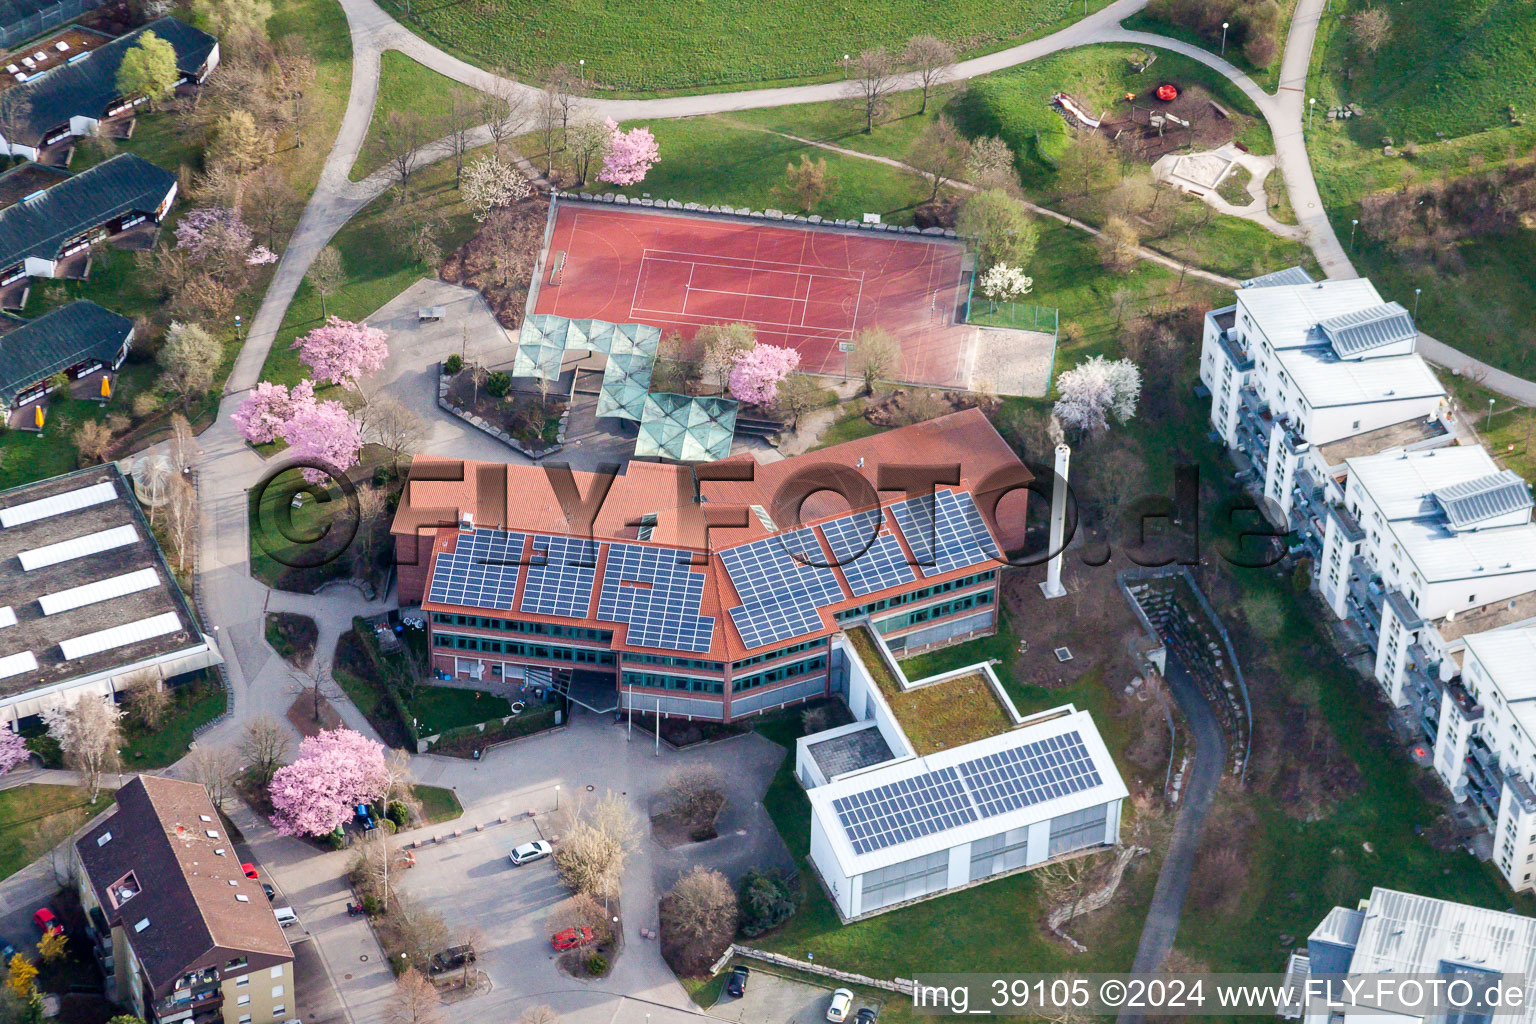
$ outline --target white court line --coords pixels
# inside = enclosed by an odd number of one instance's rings
[[[711,254],[693,253],[677,250],[645,248],[642,252],[642,262],[647,259],[654,259],[672,262],[684,262],[701,263],[707,265],[713,260],[726,261],[734,261],[738,263],[773,265],[800,270],[824,271],[826,276],[844,275],[849,279],[862,279],[867,271],[826,267],[801,263]],[[737,267],[731,267],[720,263],[720,269],[745,269]]]
[[[851,328],[816,327],[809,325],[751,319],[748,321],[763,328],[778,328],[788,332],[824,339],[851,336]],[[680,318],[684,318],[682,322],[698,321],[704,324],[719,323],[718,317],[668,310],[653,310],[640,307],[632,307],[631,316],[639,315],[676,322]]]

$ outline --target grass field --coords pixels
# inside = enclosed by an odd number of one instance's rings
[[[1528,40],[1536,29],[1536,18],[1526,6],[1457,0],[1441,6],[1395,5],[1390,9],[1396,25],[1388,53],[1377,63],[1353,61],[1343,17],[1359,5],[1336,5],[1322,22],[1311,69],[1321,105],[1355,101],[1365,106],[1366,116],[1342,122],[1317,121],[1307,144],[1323,201],[1336,231],[1347,245],[1361,199],[1370,193],[1496,166],[1502,161],[1530,154],[1536,132],[1519,100],[1511,100],[1528,123],[1510,126],[1501,105],[1486,111],[1488,99],[1517,84],[1530,99],[1536,63]],[[1349,255],[1361,274],[1371,278],[1385,297],[1413,307],[1415,288],[1422,289],[1418,322],[1424,331],[1478,358],[1528,379],[1536,375],[1532,341],[1536,326],[1536,229],[1461,241],[1456,247],[1466,269],[1454,272],[1407,261],[1360,232]],[[1383,156],[1382,138],[1390,136],[1399,148],[1411,140],[1418,148],[1413,158]],[[1422,68],[1400,72],[1399,38],[1405,50],[1429,62]],[[1457,53],[1486,52],[1496,64],[1458,63]],[[1382,102],[1399,74],[1410,74],[1411,84]],[[1406,36],[1419,30],[1440,32],[1439,39]],[[1453,20],[1476,9],[1482,15],[1464,23]],[[1479,75],[1477,89],[1460,79]],[[1504,26],[1508,19],[1524,19],[1520,26]]]
[[[416,262],[407,249],[405,225],[416,225],[429,218],[441,218],[445,226],[442,235],[445,253],[457,247],[473,233],[474,222],[454,187],[452,162],[444,161],[423,169],[413,176],[411,198],[398,204],[391,193],[380,196],[349,221],[330,243],[341,252],[346,275],[342,288],[325,302],[329,314],[361,322],[405,288],[431,271]],[[290,344],[294,339],[322,322],[320,298],[306,282],[300,285],[262,369],[261,379],[293,385],[306,374]],[[326,388],[326,397],[336,397]]]
[[[96,805],[89,804],[86,790],[78,787],[50,785],[25,785],[0,791],[0,878],[8,877],[27,865],[66,838],[95,814],[112,806],[110,793],[99,796]]]
[[[350,174],[350,180],[359,181],[385,165],[388,157],[373,146],[381,126],[391,112],[400,111],[423,115],[433,127],[430,137],[437,138],[447,135],[447,130],[439,125],[443,115],[456,100],[471,101],[480,94],[475,90],[427,68],[399,51],[391,50],[382,54],[378,91],[367,137]]]
[[[408,711],[417,719],[417,731],[422,735],[438,733],[446,730],[501,718],[511,714],[510,704],[505,698],[483,691],[450,687],[422,686],[417,689],[414,699],[407,702]]]
[[[172,692],[172,703],[164,719],[157,728],[150,730],[131,720],[125,722],[122,758],[125,771],[161,768],[172,764],[187,754],[196,729],[222,714],[227,709],[225,688],[205,670],[196,681],[177,686]]]
[[[1223,54],[1219,44],[1213,45],[1194,31],[1159,20],[1143,9],[1122,20],[1121,26],[1129,30],[1150,32],[1166,36],[1206,48],[1243,70],[1265,91],[1274,92],[1278,86],[1280,66],[1283,57],[1284,45],[1295,6],[1295,0],[1281,0],[1276,32],[1277,45],[1274,56],[1268,65],[1259,68],[1250,62],[1239,47],[1229,45]]]
[[[596,93],[706,90],[757,83],[842,79],[844,57],[878,45],[899,51],[914,34],[929,33],[953,40],[968,56],[988,52],[1053,31],[1080,18],[1086,7],[1076,0],[1031,0],[1022,4],[997,0],[954,0],[941,4],[913,4],[898,0],[871,0],[859,5],[828,5],[809,0],[740,0],[719,4],[673,0],[645,0],[620,8],[606,0],[571,0],[554,6],[538,6],[523,0],[484,0],[469,17],[461,5],[445,0],[384,0],[383,7],[414,31],[472,63],[487,67],[506,66],[517,77],[533,82],[563,61]],[[1091,10],[1104,6],[1103,0],[1089,0]]]
[[[412,795],[420,806],[421,818],[416,824],[421,825],[430,825],[452,820],[463,814],[463,807],[453,790],[441,787],[417,784],[412,786]]]

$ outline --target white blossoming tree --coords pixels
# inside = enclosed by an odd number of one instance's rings
[[[1135,363],[1127,359],[1111,361],[1101,356],[1095,356],[1060,374],[1057,379],[1058,399],[1052,412],[1065,429],[1080,436],[1094,435],[1106,431],[1111,417],[1118,423],[1124,423],[1135,417],[1141,389],[1140,371]]]
[[[1033,287],[1033,279],[1025,274],[1022,268],[1001,262],[992,265],[980,278],[981,292],[994,303],[998,301],[1011,301],[1030,293]]]
[[[530,195],[531,187],[527,179],[515,165],[506,163],[493,155],[473,162],[465,168],[460,188],[461,196],[470,207],[476,221],[484,221],[493,209],[510,205]]]

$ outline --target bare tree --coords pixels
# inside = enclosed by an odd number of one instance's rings
[[[953,70],[957,55],[955,47],[947,41],[929,34],[920,34],[909,41],[904,51],[903,61],[907,68],[917,75],[921,87],[922,101],[919,114],[925,113],[932,89],[949,77]]]
[[[536,125],[544,152],[546,177],[552,176],[555,148],[554,140],[556,132],[562,125],[562,111],[564,107],[561,94],[554,84],[547,82],[537,98],[537,105],[535,113]]]
[[[703,967],[720,955],[736,933],[738,917],[736,894],[728,879],[720,872],[697,865],[678,880],[661,903],[660,921],[663,949],[671,954],[676,967],[686,969]]]
[[[567,135],[570,121],[576,105],[575,87],[577,80],[576,74],[567,63],[558,63],[551,69],[547,82],[549,87],[554,89],[560,113],[562,137],[562,147],[568,144]]]
[[[695,335],[695,342],[702,350],[702,372],[705,383],[713,389],[723,392],[726,387],[737,356],[753,348],[756,343],[755,329],[751,324],[739,323],[712,324],[701,327]]]
[[[510,209],[504,207],[491,210],[482,225],[479,237],[485,246],[487,255],[493,267],[501,273],[501,286],[506,287],[514,277],[523,279],[530,270],[537,254],[537,241],[532,232],[533,222],[525,222]]]
[[[558,1014],[550,1007],[546,1005],[540,1005],[525,1009],[519,1016],[517,1024],[558,1024],[560,1019]]]
[[[717,813],[724,800],[723,780],[719,772],[708,764],[683,765],[674,770],[668,778],[664,788],[667,794],[667,809],[671,814],[690,821]]]
[[[269,77],[273,93],[280,102],[275,113],[277,122],[293,128],[295,148],[303,148],[303,129],[308,116],[307,99],[314,86],[317,68],[316,61],[304,37],[296,33],[290,33],[277,40]]]
[[[430,426],[422,416],[389,395],[381,395],[370,403],[369,427],[373,440],[391,453],[394,470],[398,474],[399,463],[403,459],[415,454],[430,434]]]
[[[449,150],[454,162],[455,178],[455,189],[461,185],[466,154],[473,148],[474,131],[478,124],[479,104],[470,98],[456,95],[444,110],[442,123]]]
[[[400,191],[399,198],[402,202],[408,197],[409,179],[421,160],[420,149],[432,140],[431,131],[425,116],[413,110],[391,110],[382,122],[376,123],[369,139],[369,147],[373,153],[395,176]]]
[[[1363,53],[1374,56],[1389,39],[1392,25],[1390,13],[1383,7],[1369,6],[1348,18],[1351,42]]]
[[[577,186],[587,183],[593,161],[601,157],[605,151],[610,135],[609,130],[603,122],[584,117],[571,126],[567,136],[567,150],[570,157]]]
[[[445,923],[439,914],[401,893],[396,893],[393,917],[397,926],[402,948],[408,961],[422,971],[429,968],[431,956],[445,946],[449,932]]]
[[[958,178],[965,172],[970,146],[968,141],[947,116],[940,114],[916,139],[906,154],[906,163],[913,168],[929,188],[928,202],[936,200],[941,188],[950,181]]]
[[[133,715],[146,730],[153,731],[159,728],[171,703],[170,694],[158,674],[148,669],[132,673],[123,686],[125,701]]]
[[[349,878],[360,893],[374,898],[382,906],[389,906],[394,891],[392,887],[393,875],[401,860],[400,848],[395,840],[381,828],[376,830],[357,845],[349,870]]]
[[[854,349],[849,358],[849,371],[863,379],[865,392],[872,394],[878,381],[889,378],[896,368],[900,350],[899,342],[891,333],[879,327],[867,327],[858,332],[854,339]]]
[[[806,373],[794,373],[780,383],[775,407],[789,417],[792,429],[798,429],[798,421],[801,416],[818,406],[821,389],[818,383]]]
[[[513,75],[505,67],[492,70],[495,80],[491,88],[480,94],[480,105],[479,118],[485,124],[496,153],[499,157],[503,143],[517,136],[529,122],[530,110],[526,94],[512,81]]]
[[[262,713],[246,725],[239,747],[239,753],[257,784],[264,787],[268,784],[278,767],[285,763],[291,748],[289,734],[277,721],[268,715]]]
[[[222,811],[226,800],[240,771],[239,757],[235,750],[226,745],[197,744],[190,752],[186,761],[191,779],[203,785],[211,801]]]
[[[332,699],[339,699],[340,691],[324,673],[318,659],[313,659],[306,669],[289,664],[289,672],[292,682],[292,692],[300,699],[309,704],[313,722],[318,725],[324,722],[323,710],[326,702]]]
[[[84,420],[71,436],[76,449],[79,461],[83,464],[91,464],[105,461],[112,448],[113,434],[107,423],[99,420]]]
[[[58,743],[67,765],[79,773],[88,791],[90,802],[94,804],[99,794],[102,775],[117,770],[120,764],[119,749],[121,742],[120,722],[123,712],[110,700],[87,694],[71,703],[56,704],[43,710],[41,716],[50,736]]]
[[[895,86],[897,78],[897,63],[888,51],[881,46],[860,53],[854,62],[854,76],[851,83],[851,94],[861,102],[866,123],[864,134],[872,132],[874,120],[883,112],[888,96]]]
[[[555,856],[557,870],[565,884],[574,891],[606,902],[618,895],[619,879],[629,854],[639,840],[639,825],[621,796],[609,792],[598,804],[580,807]]]
[[[179,474],[185,474],[191,467],[193,458],[196,452],[196,441],[189,422],[185,416],[180,413],[176,413],[171,416],[172,436],[168,450],[175,471]]]
[[[370,580],[378,563],[377,553],[378,539],[386,518],[387,495],[383,488],[361,487],[356,491],[358,524],[357,532],[350,547],[354,576]]]
[[[277,235],[284,234],[294,226],[303,203],[298,193],[276,169],[269,166],[254,174],[245,186],[241,210],[248,222],[264,231],[268,249],[275,249]]]
[[[176,559],[177,570],[184,573],[195,561],[199,515],[199,504],[196,489],[189,480],[179,477],[168,481],[167,498],[164,508],[168,534]]]
[[[442,1024],[441,1000],[436,987],[428,978],[415,969],[408,969],[396,979],[393,998],[384,1009],[385,1024]]]
[[[333,246],[327,244],[314,258],[307,273],[306,278],[315,292],[319,295],[322,303],[322,319],[327,318],[327,297],[338,291],[345,279],[345,269],[341,252]]]

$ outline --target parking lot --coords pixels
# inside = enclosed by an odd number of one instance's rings
[[[554,987],[559,977],[545,924],[550,909],[569,895],[557,876],[551,857],[515,868],[507,856],[513,847],[542,837],[533,820],[520,817],[504,825],[416,850],[417,865],[406,878],[407,889],[426,904],[442,911],[451,936],[468,931],[477,932],[477,967],[488,975],[495,987],[536,993]]]
[[[738,1000],[723,993],[709,1011],[709,1015],[743,1024],[817,1024],[825,1021],[835,985],[819,986],[768,972],[748,962],[751,972],[744,996]],[[856,994],[847,1019],[851,1023],[860,1008],[867,1005],[879,1009],[881,1002],[859,998]]]

